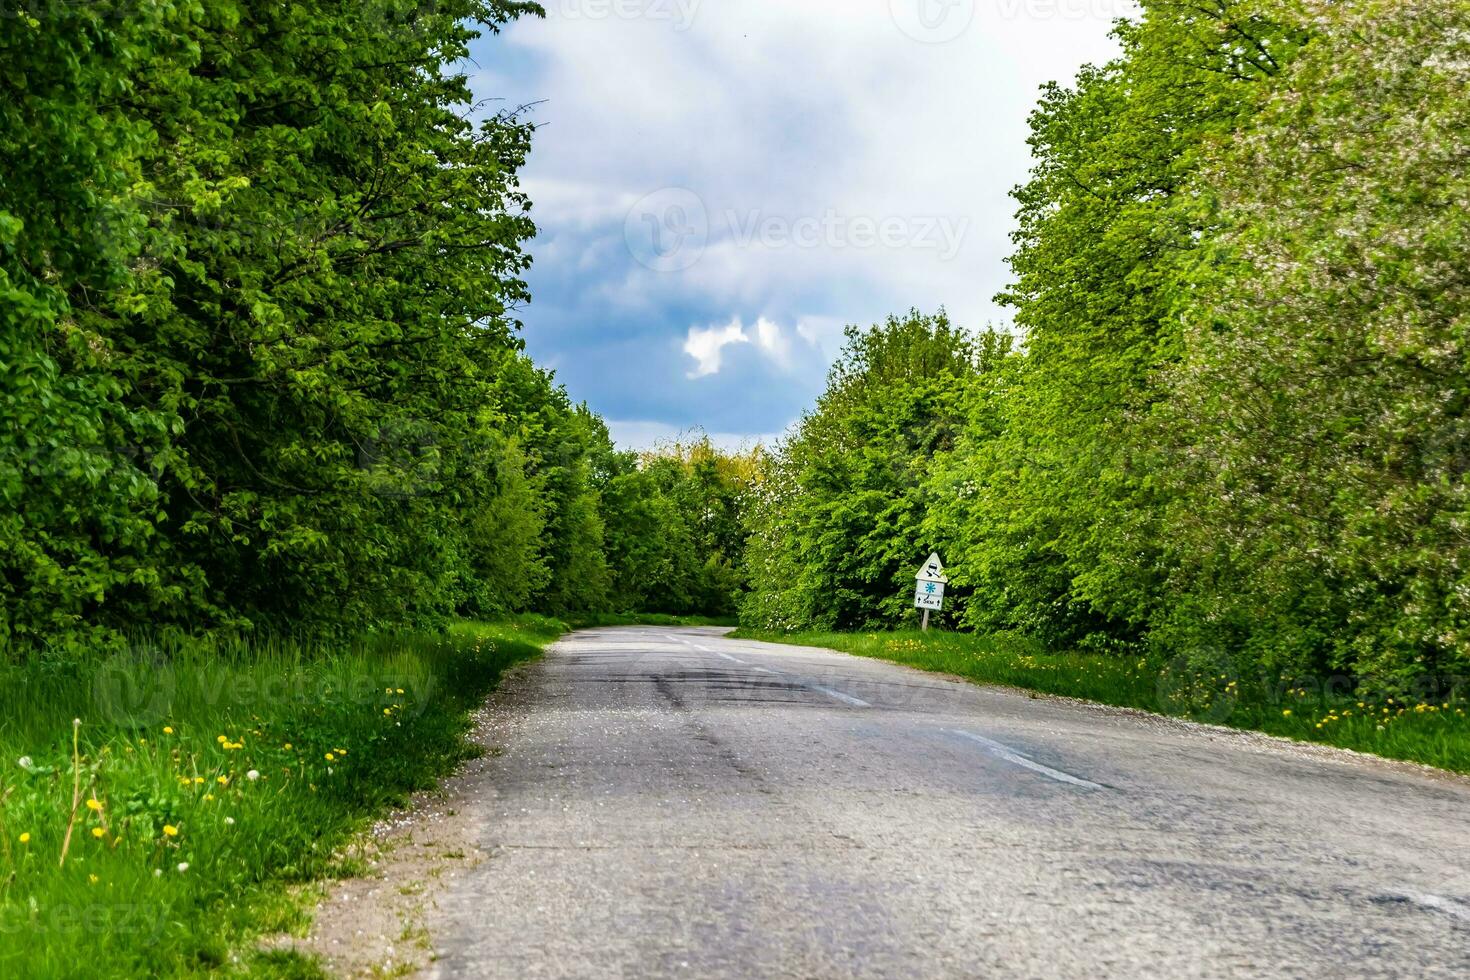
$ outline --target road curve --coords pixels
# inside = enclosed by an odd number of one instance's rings
[[[1470,977],[1470,781],[1183,723],[975,686],[823,650],[730,640],[719,630],[639,627],[577,632],[509,681],[497,704],[487,789],[475,821],[491,859],[449,885],[430,919],[438,977],[794,977]]]

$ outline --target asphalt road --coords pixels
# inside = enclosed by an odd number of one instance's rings
[[[492,858],[450,885],[430,923],[441,977],[1059,977],[1470,977],[1470,782],[1214,729],[974,686],[827,651],[728,640],[718,630],[627,628],[576,633],[510,682],[496,709],[494,758],[477,827]]]

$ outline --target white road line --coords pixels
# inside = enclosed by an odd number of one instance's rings
[[[681,640],[686,644],[692,648],[701,652],[712,653],[730,662],[741,665],[746,665],[746,662],[728,654],[717,651],[689,640]]]
[[[854,707],[871,707],[871,704],[863,700],[829,688],[814,684],[809,684],[809,689],[814,690]]]
[[[947,729],[949,733],[963,737],[984,747],[997,757],[1060,782],[1091,789],[1100,789],[1104,788],[1099,784],[1070,775],[1035,762],[1017,753],[1003,744],[965,730]]]
[[[808,689],[819,692],[852,707],[866,708],[873,707],[870,703],[839,691],[811,683],[802,685]],[[712,653],[730,662],[744,666],[750,666],[747,662],[725,653],[711,649],[688,640],[683,640],[686,644],[695,649],[708,653]],[[761,667],[752,667],[753,671],[765,674],[774,674],[778,672]]]
[[[1455,899],[1436,895],[1404,892],[1400,893],[1401,897],[1419,906],[1448,914],[1464,921],[1470,921],[1470,906]]]

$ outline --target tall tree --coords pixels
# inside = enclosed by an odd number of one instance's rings
[[[178,417],[171,405],[130,398],[133,370],[116,341],[121,311],[148,307],[159,278],[135,258],[149,232],[132,190],[142,178],[139,158],[155,134],[126,107],[136,88],[136,68],[155,60],[178,30],[180,14],[168,5],[147,5],[130,18],[115,18],[100,4],[54,4],[32,16],[24,6],[0,16],[0,290],[0,635],[0,651],[104,638],[197,584],[197,577],[157,560],[160,543],[152,520],[160,504],[157,476],[169,459]]]
[[[1036,168],[1029,183],[1015,192],[1021,208],[1012,265],[1017,283],[1000,298],[1015,307],[1027,354],[1015,382],[979,517],[991,529],[998,548],[979,563],[991,578],[982,591],[1006,599],[1000,607],[975,611],[991,625],[1024,627],[1054,642],[1112,643],[1136,638],[1159,602],[1165,571],[1158,527],[1162,508],[1148,436],[1140,425],[1161,396],[1157,373],[1179,355],[1177,316],[1181,261],[1198,243],[1205,218],[1191,184],[1203,147],[1227,136],[1257,109],[1265,87],[1299,47],[1303,33],[1272,18],[1271,5],[1254,0],[1146,0],[1141,21],[1120,23],[1115,32],[1124,54],[1106,67],[1084,69],[1072,89],[1049,85],[1031,121]]]
[[[951,448],[962,424],[961,402],[976,373],[988,370],[1004,346],[994,335],[979,340],[952,324],[944,313],[929,317],[915,312],[863,331],[849,327],[846,346],[829,375],[827,390],[776,453],[751,512],[751,538],[747,548],[751,589],[741,615],[754,624],[780,628],[851,628],[902,623],[911,613],[908,593],[913,569],[935,543],[923,527],[929,501],[924,484],[935,456]]]
[[[1465,531],[1470,513],[1470,389],[1464,331],[1470,320],[1470,143],[1470,8],[1458,0],[1311,2],[1304,5],[1317,35],[1253,125],[1211,159],[1205,176],[1218,207],[1219,233],[1195,269],[1184,317],[1187,355],[1170,377],[1172,394],[1160,427],[1178,440],[1167,535],[1179,559],[1168,639],[1179,646],[1215,644],[1286,670],[1350,669],[1390,686],[1413,676],[1470,670],[1470,542]]]

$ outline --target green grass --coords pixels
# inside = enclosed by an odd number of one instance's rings
[[[568,619],[572,629],[581,629],[598,627],[647,625],[654,626],[700,626],[735,627],[738,621],[733,617],[716,617],[633,612],[629,613],[604,613],[578,614]]]
[[[1431,701],[1386,697],[1367,698],[1355,693],[1340,678],[1317,682],[1305,678],[1252,677],[1234,673],[1227,663],[1158,660],[1074,653],[1052,653],[1025,639],[932,631],[858,634],[814,633],[787,634],[740,630],[737,637],[834,649],[976,681],[1186,718],[1470,773],[1470,691]]]
[[[468,755],[468,716],[509,666],[534,656],[565,629],[559,621],[523,616],[497,624],[461,624],[446,635],[379,636],[331,653],[283,644],[139,644],[132,655],[91,664],[38,663],[0,668],[0,900],[0,977],[186,976],[207,973],[292,977],[319,975],[316,965],[288,953],[252,953],[250,939],[261,934],[304,931],[311,897],[291,885],[352,874],[359,866],[345,848],[373,815],[432,784]]]

